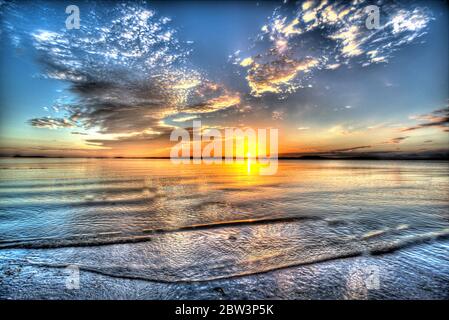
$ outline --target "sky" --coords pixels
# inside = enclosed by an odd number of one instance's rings
[[[362,1],[343,2],[327,1],[159,1],[137,2],[93,1],[0,1],[0,155],[91,156],[149,157],[168,156],[174,143],[169,138],[174,128],[192,128],[192,120],[200,120],[204,128],[275,128],[279,130],[279,154],[284,155],[424,155],[447,154],[449,145],[448,8],[445,1],[378,1],[380,23],[378,28],[370,29],[366,26],[367,13],[364,8],[374,3]],[[71,4],[79,5],[80,12],[80,29],[67,29],[65,8]]]

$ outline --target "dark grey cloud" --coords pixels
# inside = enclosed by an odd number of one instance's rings
[[[448,107],[434,111],[429,114],[417,116],[412,118],[423,122],[415,126],[411,126],[403,129],[402,131],[406,132],[407,131],[411,131],[424,128],[434,127],[439,128],[446,132],[449,132],[449,105]]]
[[[50,129],[65,128],[70,128],[75,126],[75,124],[71,121],[67,119],[63,118],[55,118],[46,117],[42,118],[37,118],[31,119],[27,122],[31,125],[38,128],[46,128]]]
[[[347,152],[351,152],[355,150],[370,148],[373,147],[370,145],[366,145],[362,146],[359,146],[347,148],[332,150],[328,152],[332,153]]]
[[[393,138],[386,142],[384,143],[391,144],[398,144],[402,142],[410,136],[403,136],[401,137],[397,137]]]

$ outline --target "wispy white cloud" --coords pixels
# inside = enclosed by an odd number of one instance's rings
[[[171,120],[174,122],[184,122],[193,120],[198,118],[198,116],[197,115],[191,115],[193,116],[188,116],[178,117]]]
[[[290,12],[291,6],[282,6],[276,9],[267,23],[263,25],[257,39],[248,51],[241,50],[233,56],[233,62],[245,69],[247,74],[246,79],[251,90],[251,95],[258,96],[268,93],[277,94],[281,97],[298,89],[306,86],[314,71],[319,70],[334,70],[343,65],[357,63],[365,66],[377,63],[387,63],[396,50],[409,43],[413,42],[424,34],[429,23],[433,19],[429,12],[426,8],[410,5],[405,9],[394,3],[386,3],[381,6],[382,14],[382,23],[379,29],[369,29],[364,25],[367,15],[364,9],[368,4],[363,1],[343,2],[331,2],[323,1],[307,1],[297,6],[296,11],[292,16]]]

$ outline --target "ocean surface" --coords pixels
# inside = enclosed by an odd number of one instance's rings
[[[257,164],[174,165],[169,160],[5,158],[0,160],[0,298],[188,298],[280,298],[284,299],[333,298],[449,298],[449,163],[434,161],[386,161],[296,160],[280,161],[277,175],[259,176]],[[64,267],[75,264],[81,272],[81,290],[69,291],[64,287]],[[374,287],[367,288],[367,279],[374,282]]]

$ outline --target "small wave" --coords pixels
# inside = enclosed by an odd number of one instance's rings
[[[235,273],[227,273],[210,276],[206,276],[199,278],[185,278],[174,273],[170,276],[164,278],[155,276],[155,274],[161,274],[161,272],[152,272],[153,276],[146,274],[144,270],[128,268],[121,266],[98,267],[74,263],[82,270],[116,278],[127,279],[141,280],[160,283],[199,283],[220,280],[231,279],[277,271],[280,270],[321,263],[329,262],[338,260],[358,257],[366,254],[365,249],[359,248],[340,252],[337,254],[326,254],[291,263],[283,263],[258,269],[253,267],[252,270],[245,270]],[[418,245],[430,240],[449,239],[449,229],[445,229],[437,232],[432,232],[390,243],[381,247],[374,247],[368,252],[375,255],[391,253],[411,246]],[[26,260],[26,263],[39,267],[56,268],[65,268],[70,264],[55,263],[37,262]]]
[[[52,180],[49,182],[39,183],[41,182],[33,183],[23,183],[19,182],[9,183],[0,183],[0,189],[22,189],[43,188],[47,188],[77,186],[100,185],[109,185],[116,184],[133,183],[140,182],[144,183],[145,180],[141,178],[136,178],[134,179],[109,179],[87,180]]]
[[[195,230],[200,230],[217,229],[229,227],[236,227],[248,225],[257,225],[277,223],[283,223],[308,220],[316,220],[321,218],[316,216],[302,216],[300,217],[287,217],[256,219],[248,219],[232,220],[189,225],[173,228],[158,228],[144,229],[139,233],[128,234],[121,237],[111,238],[102,238],[102,236],[116,236],[123,235],[121,231],[107,232],[102,232],[95,234],[87,234],[73,235],[67,238],[47,237],[19,239],[0,240],[0,249],[12,249],[16,248],[31,249],[44,249],[68,247],[96,246],[117,244],[121,244],[143,242],[152,240],[152,235],[157,234],[159,235],[168,233],[183,232],[187,232]]]
[[[417,235],[408,236],[398,240],[388,243],[384,243],[380,245],[374,247],[369,251],[373,255],[379,255],[388,253],[393,252],[397,250],[412,246],[426,242],[441,239],[449,239],[449,228],[441,230]]]
[[[242,226],[247,225],[255,225],[277,223],[283,223],[300,221],[309,220],[319,220],[322,218],[318,216],[302,216],[298,217],[282,217],[276,218],[254,219],[243,219],[226,221],[212,222],[204,224],[198,224],[180,227],[172,229],[144,229],[143,232],[150,233],[178,232],[185,231],[203,229],[203,230],[208,229],[230,227]]]
[[[370,231],[366,233],[361,236],[361,239],[367,239],[383,235],[384,234],[389,230],[387,229],[383,229],[381,230],[376,230]]]
[[[123,244],[127,244],[151,241],[153,237],[146,235],[137,235],[130,237],[122,237],[102,239],[96,236],[91,238],[87,237],[59,239],[54,237],[42,238],[38,238],[31,240],[9,240],[0,242],[0,249],[50,249],[70,247],[90,247],[106,245]]]
[[[412,236],[406,236],[398,240],[366,243],[353,240],[336,244],[330,241],[324,241],[323,243],[311,244],[307,241],[303,242],[300,237],[298,245],[290,245],[273,252],[269,247],[260,247],[267,249],[266,254],[257,255],[249,254],[256,248],[245,239],[217,243],[227,253],[217,260],[207,253],[202,261],[193,261],[189,258],[189,263],[179,263],[184,260],[172,260],[168,257],[169,264],[160,263],[147,258],[141,260],[141,252],[151,252],[153,247],[160,248],[161,243],[150,242],[138,245],[138,249],[134,250],[130,247],[122,247],[123,252],[113,251],[121,257],[125,256],[123,262],[135,261],[137,264],[123,265],[108,264],[108,260],[113,263],[117,261],[115,256],[108,257],[109,250],[96,251],[96,248],[88,249],[81,251],[74,256],[68,251],[69,255],[61,260],[52,262],[55,257],[51,252],[43,253],[43,257],[48,261],[42,261],[37,254],[33,259],[40,259],[41,261],[29,261],[30,264],[46,267],[65,267],[70,264],[76,264],[83,270],[118,278],[137,279],[158,282],[174,283],[201,282],[242,277],[295,267],[355,257],[368,254],[377,255],[391,253],[398,250],[425,242],[449,238],[449,228],[440,230]],[[131,239],[137,243],[140,240],[147,241],[153,238],[143,236]],[[234,250],[242,253],[242,259],[232,259]],[[93,257],[102,257],[97,263]],[[173,238],[165,241],[172,242]],[[73,257],[79,262],[73,261]],[[131,242],[126,238],[127,243]],[[116,242],[121,240],[116,238]],[[267,241],[267,245],[272,243]]]
[[[142,274],[138,271],[134,274],[132,269],[127,269],[121,266],[101,268],[73,263],[73,264],[50,263],[25,260],[20,260],[24,263],[38,267],[55,268],[65,268],[70,265],[76,265],[81,270],[99,274],[116,278],[136,280],[141,280],[160,283],[198,283],[211,281],[237,278],[265,273],[295,267],[325,262],[347,258],[356,257],[364,253],[360,251],[354,251],[342,254],[338,256],[327,256],[305,262],[281,265],[264,270],[254,271],[248,271],[236,274],[226,275],[221,275],[199,279],[190,279],[182,278],[178,279],[174,278],[165,279],[156,277],[152,277]]]

